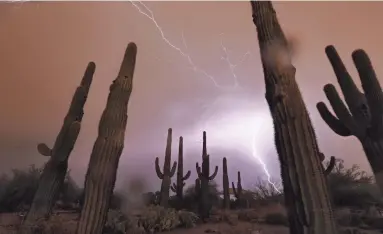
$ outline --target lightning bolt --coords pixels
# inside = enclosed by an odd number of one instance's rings
[[[215,78],[204,70],[198,67],[194,62],[190,55],[179,47],[175,45],[166,37],[164,32],[162,28],[159,24],[154,15],[153,11],[142,2],[137,0],[136,2],[130,1],[131,4],[136,8],[138,12],[147,17],[155,26],[157,30],[160,34],[163,40],[168,46],[177,51],[181,55],[186,58],[189,64],[191,69],[195,72],[201,74],[206,77],[212,81],[215,87],[220,88],[225,88],[225,86],[219,85]],[[235,64],[232,63],[229,57],[229,52],[228,48],[224,46],[222,38],[220,44],[225,56],[220,57],[228,64],[231,74],[234,80],[234,83],[231,88],[235,88],[239,87],[238,77],[235,72],[235,68],[245,61],[250,54],[250,51],[246,52],[242,58],[239,63]],[[278,193],[280,192],[275,184],[271,180],[271,176],[268,170],[266,165],[263,161],[258,155],[256,151],[255,142],[255,136],[252,140],[252,154],[258,161],[261,165],[267,177],[267,180]],[[188,50],[187,42],[182,31],[182,40],[184,47]],[[142,6],[145,11],[142,10],[140,6]],[[221,33],[221,38],[223,35]]]

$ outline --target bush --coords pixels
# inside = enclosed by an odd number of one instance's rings
[[[343,160],[336,159],[335,167],[331,173],[327,177],[328,186],[332,199],[333,205],[340,207],[344,206],[359,207],[363,207],[368,206],[373,203],[382,204],[382,201],[379,194],[379,190],[377,186],[373,182],[373,177],[368,175],[365,171],[363,171],[356,165],[354,165],[350,168],[345,168]]]
[[[265,223],[272,225],[281,225],[288,226],[288,221],[287,217],[283,214],[279,213],[270,213],[265,216]]]
[[[31,165],[29,168],[22,170],[18,169],[14,169],[11,171],[11,175],[4,174],[0,176],[0,213],[7,212],[23,211],[27,210],[30,206],[33,200],[33,198],[38,186],[40,176],[42,172],[43,167],[39,168],[35,167],[35,165]],[[70,176],[69,172],[68,172],[63,185],[60,191],[59,198],[61,205],[65,207],[69,204],[73,204],[78,203],[80,191],[78,187]]]
[[[138,226],[143,228],[146,231],[151,233],[155,232],[168,231],[172,230],[178,227],[183,227],[188,228],[194,226],[198,219],[197,215],[191,212],[185,211],[177,211],[171,208],[167,209],[159,206],[150,206],[142,213],[138,219]]]

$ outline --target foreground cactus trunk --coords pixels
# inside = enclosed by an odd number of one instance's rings
[[[74,95],[68,112],[64,119],[63,125],[51,150],[46,144],[38,144],[38,150],[40,154],[50,157],[43,170],[39,183],[38,188],[36,192],[30,209],[23,224],[24,228],[21,228],[21,233],[26,233],[29,225],[42,218],[48,218],[54,205],[64,181],[67,172],[69,156],[73,149],[79,134],[84,111],[84,107],[92,81],[95,70],[95,63],[89,63],[81,82]]]
[[[331,113],[323,102],[317,103],[317,108],[322,118],[333,131],[341,136],[355,136],[360,141],[375,176],[376,182],[383,194],[383,95],[381,86],[368,56],[364,50],[356,50],[351,54],[360,77],[364,94],[358,89],[347,70],[336,50],[333,46],[327,46],[326,52],[335,73],[346,103],[343,102],[335,88],[332,84],[328,84],[324,87],[324,91],[334,111],[336,116]]]
[[[218,166],[216,166],[214,171],[212,175],[210,175],[210,158],[208,154],[207,153],[206,132],[204,130],[203,135],[203,145],[202,166],[202,170],[198,163],[196,163],[196,169],[198,177],[200,180],[199,206],[199,208],[200,218],[204,221],[209,217],[212,204],[209,198],[209,181],[213,181],[216,176],[218,171]]]
[[[132,90],[132,84],[137,52],[137,46],[133,43],[129,43],[125,52],[123,60],[117,77],[110,87],[110,92],[107,101],[106,107],[103,112],[99,124],[98,135],[92,151],[88,168],[85,180],[85,193],[84,204],[81,213],[76,234],[102,234],[115,184],[118,165],[121,154],[124,147],[125,129],[126,131],[128,104]]]
[[[179,139],[179,145],[178,160],[177,165],[178,163],[177,174],[177,178],[176,185],[174,182],[173,185],[171,188],[172,191],[176,193],[177,198],[181,201],[182,201],[183,197],[183,189],[185,185],[185,181],[190,177],[191,173],[190,169],[184,176],[183,173],[183,138],[182,135]]]
[[[227,160],[225,156],[223,159],[223,179],[223,209],[230,209],[230,201],[229,184],[229,179],[227,167]]]
[[[253,21],[257,29],[259,43],[266,87],[266,97],[273,119],[275,134],[275,142],[281,166],[281,172],[284,188],[285,200],[289,218],[290,234],[332,234],[337,233],[326,184],[320,159],[319,151],[314,130],[295,78],[295,69],[291,62],[287,41],[280,26],[271,2],[267,1],[252,1]]]
[[[162,173],[159,164],[159,160],[158,156],[155,160],[155,168],[157,175],[162,181],[161,185],[160,198],[160,206],[164,207],[168,207],[169,193],[171,182],[171,177],[173,177],[177,166],[177,162],[174,162],[172,168],[170,168],[171,164],[171,154],[172,134],[172,130],[170,127],[168,130],[166,149],[165,152],[165,159],[163,167],[163,171]]]

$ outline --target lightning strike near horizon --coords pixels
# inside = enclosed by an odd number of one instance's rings
[[[164,42],[169,46],[180,53],[184,57],[186,58],[189,64],[191,69],[195,72],[199,73],[210,79],[217,88],[226,88],[223,86],[219,85],[215,78],[204,70],[198,67],[194,62],[190,55],[186,52],[185,52],[179,47],[173,44],[165,35],[164,31],[155,18],[153,11],[143,3],[140,1],[135,2],[131,1],[129,2],[136,8],[138,12],[150,19],[160,34]],[[220,45],[225,55],[220,58],[228,64],[232,77],[233,75],[234,83],[232,88],[236,88],[239,87],[238,78],[235,72],[235,68],[239,65],[246,60],[246,58],[251,54],[248,50],[238,64],[233,64],[229,57],[229,53],[228,49],[224,45],[222,39]],[[271,176],[268,170],[266,165],[263,161],[257,154],[255,147],[255,136],[252,140],[252,154],[258,161],[262,167],[267,178],[268,183],[270,183],[275,190],[280,193],[277,187],[271,180]],[[187,42],[182,31],[182,39],[184,47],[188,50]],[[145,10],[144,12],[136,3],[139,3]]]

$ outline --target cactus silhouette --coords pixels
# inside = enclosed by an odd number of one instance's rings
[[[317,103],[317,108],[322,118],[335,133],[341,136],[354,136],[360,141],[375,176],[378,185],[383,193],[383,95],[381,86],[368,56],[365,51],[360,49],[356,50],[352,53],[352,57],[360,77],[364,94],[359,90],[352,79],[336,50],[334,46],[327,46],[325,51],[335,73],[346,103],[343,102],[333,84],[328,84],[324,86],[324,91],[335,113],[335,117],[323,102]]]
[[[199,200],[199,199],[201,187],[200,179],[198,177],[195,181],[195,186],[194,188],[195,198],[198,202]]]
[[[185,175],[184,177],[183,172],[183,139],[182,135],[179,139],[179,145],[178,160],[177,165],[178,163],[177,174],[177,184],[173,183],[173,185],[171,188],[172,191],[175,192],[177,197],[181,200],[183,199],[183,189],[185,185],[185,183],[184,181],[188,179],[190,177],[191,173],[190,169]]]
[[[322,166],[324,175],[327,176],[329,175],[334,168],[335,166],[336,160],[334,156],[331,156],[327,168],[324,168],[324,166]],[[321,163],[322,162],[325,160],[325,155],[323,153],[319,153]]]
[[[172,130],[170,127],[168,130],[166,149],[165,152],[165,159],[163,167],[163,171],[162,173],[159,164],[159,160],[158,156],[155,160],[155,168],[157,175],[162,181],[161,186],[160,205],[164,207],[168,206],[169,195],[169,191],[171,183],[171,177],[173,177],[175,173],[177,165],[177,162],[174,162],[172,168],[170,168],[171,164],[171,154],[172,134]]]
[[[243,192],[241,181],[241,175],[239,170],[237,173],[238,180],[237,181],[237,189],[235,186],[234,182],[232,182],[232,187],[234,195],[238,201],[241,201]]]
[[[204,221],[206,220],[205,219],[209,217],[209,215],[211,207],[211,202],[209,198],[209,181],[213,181],[216,176],[218,171],[218,166],[216,166],[214,171],[212,175],[210,175],[210,157],[207,153],[207,151],[206,132],[204,130],[203,135],[203,140],[202,161],[202,169],[199,165],[197,161],[196,165],[196,169],[198,177],[199,178],[201,183],[201,187],[199,203],[199,208],[200,218]]]
[[[76,90],[74,94],[67,114],[64,119],[64,122],[52,149],[45,144],[39,144],[37,148],[40,154],[50,157],[43,170],[39,183],[38,188],[34,196],[32,204],[24,222],[24,228],[20,229],[20,233],[27,233],[29,230],[28,225],[42,218],[47,218],[50,214],[53,206],[57,198],[66,176],[68,165],[68,160],[79,134],[81,126],[81,122],[84,114],[84,108],[92,81],[95,70],[95,64],[91,61],[87,67],[80,85]]]
[[[122,63],[117,77],[110,86],[110,90],[105,108],[100,119],[98,130],[98,136],[94,144],[89,163],[85,179],[84,198],[84,202],[77,228],[76,234],[101,234],[106,221],[108,211],[115,184],[118,165],[120,157],[124,147],[125,132],[127,124],[127,119],[128,103],[131,95],[133,84],[132,86],[136,59],[137,47],[134,43],[129,43],[126,49]]]
[[[314,234],[333,234],[337,233],[327,187],[319,154],[319,149],[314,130],[300,91],[295,79],[295,68],[291,62],[289,45],[277,19],[276,13],[270,1],[251,1],[253,21],[256,26],[266,89],[266,97],[273,120],[275,136],[275,142],[281,167],[281,175],[283,183],[286,206],[289,215],[290,233],[299,234],[309,233]]]
[[[230,209],[230,201],[229,184],[229,180],[227,168],[227,160],[225,156],[223,159],[223,195],[223,209]]]

